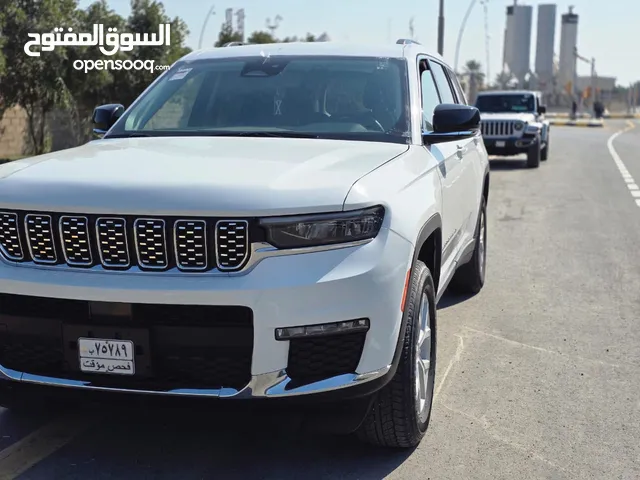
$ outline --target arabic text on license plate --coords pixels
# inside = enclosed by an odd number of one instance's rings
[[[80,367],[82,372],[115,374],[116,375],[133,375],[135,372],[134,355],[134,345],[132,341],[124,340],[98,339],[90,338],[78,338],[78,346]]]
[[[496,141],[496,147],[505,147],[506,143],[505,141]]]

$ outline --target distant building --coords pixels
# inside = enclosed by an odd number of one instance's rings
[[[569,86],[573,92],[575,88],[573,84],[575,80],[577,59],[576,57],[578,34],[578,15],[573,13],[573,7],[570,7],[568,13],[562,15],[561,20],[561,32],[559,58],[558,81],[561,88],[565,91]]]
[[[540,4],[538,7],[536,46],[535,71],[537,78],[539,88],[544,91],[549,91],[553,85],[554,67],[554,53],[556,22],[556,4]]]

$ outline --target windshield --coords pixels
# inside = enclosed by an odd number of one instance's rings
[[[307,137],[409,143],[408,87],[406,62],[401,59],[381,59],[372,57],[260,56],[179,62],[120,119],[105,138],[136,136],[185,136],[194,135]]]
[[[478,95],[476,102],[476,107],[482,112],[490,112],[494,113],[503,112],[535,112],[535,99],[533,94],[505,94],[503,95]]]

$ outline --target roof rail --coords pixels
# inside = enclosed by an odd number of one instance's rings
[[[421,45],[420,43],[414,40],[410,39],[398,39],[396,42],[396,44],[404,44],[402,45],[410,44],[414,44]]]
[[[238,41],[231,41],[233,42],[229,42],[223,45],[223,47],[239,46],[248,45],[248,44]]]

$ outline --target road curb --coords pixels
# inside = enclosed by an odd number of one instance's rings
[[[550,125],[557,126],[585,127],[589,127],[594,128],[603,127],[605,123],[601,120],[550,120]]]

